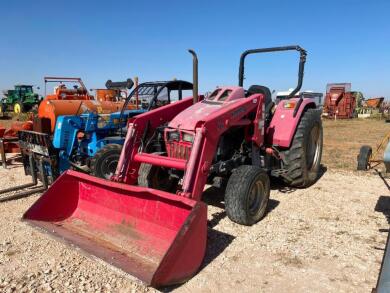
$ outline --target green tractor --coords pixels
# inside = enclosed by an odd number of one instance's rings
[[[13,90],[7,90],[3,92],[4,96],[0,101],[0,113],[11,112],[18,113],[16,114],[31,111],[34,107],[38,105],[42,99],[37,93],[34,93],[32,85],[15,85]]]

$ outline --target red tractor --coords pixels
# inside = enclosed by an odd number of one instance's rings
[[[293,187],[306,187],[314,183],[319,175],[322,147],[322,134],[321,113],[311,98],[293,98],[302,85],[306,51],[298,46],[283,47],[249,50],[241,54],[238,86],[218,87],[208,98],[197,97],[197,66],[194,67],[194,96],[137,116],[129,123],[126,139],[115,176],[109,181],[72,171],[65,172],[50,188],[22,217],[31,223],[44,229],[121,268],[153,286],[162,286],[186,281],[199,269],[205,253],[207,236],[207,205],[201,200],[206,184],[226,181],[225,204],[227,215],[234,222],[245,225],[253,225],[265,216],[270,193],[270,177],[278,177]],[[249,54],[284,51],[295,50],[300,53],[298,84],[288,99],[282,101],[274,108],[270,91],[266,86],[252,85],[247,89],[243,88],[245,59]],[[198,61],[193,51],[195,65]]]

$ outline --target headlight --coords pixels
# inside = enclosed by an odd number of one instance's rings
[[[285,101],[284,106],[284,108],[289,109],[294,109],[296,104],[295,101]]]
[[[194,136],[191,134],[187,133],[183,133],[182,138],[183,141],[190,142],[192,143],[194,140]]]
[[[180,137],[179,133],[177,132],[168,132],[168,140],[171,141],[178,141]]]

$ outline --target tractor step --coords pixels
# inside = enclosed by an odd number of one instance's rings
[[[282,177],[288,173],[288,170],[284,169],[275,169],[271,171],[271,176],[276,177]]]

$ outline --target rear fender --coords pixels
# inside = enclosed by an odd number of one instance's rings
[[[303,100],[295,117],[293,115],[295,109],[289,109],[284,107],[285,103],[289,101],[295,101],[298,106],[298,98],[294,98],[289,100],[281,101],[277,106],[270,124],[266,131],[266,139],[267,143],[273,145],[282,147],[289,148],[292,142],[296,129],[301,118],[305,110],[309,108],[316,108],[316,106],[312,99],[303,99]]]

